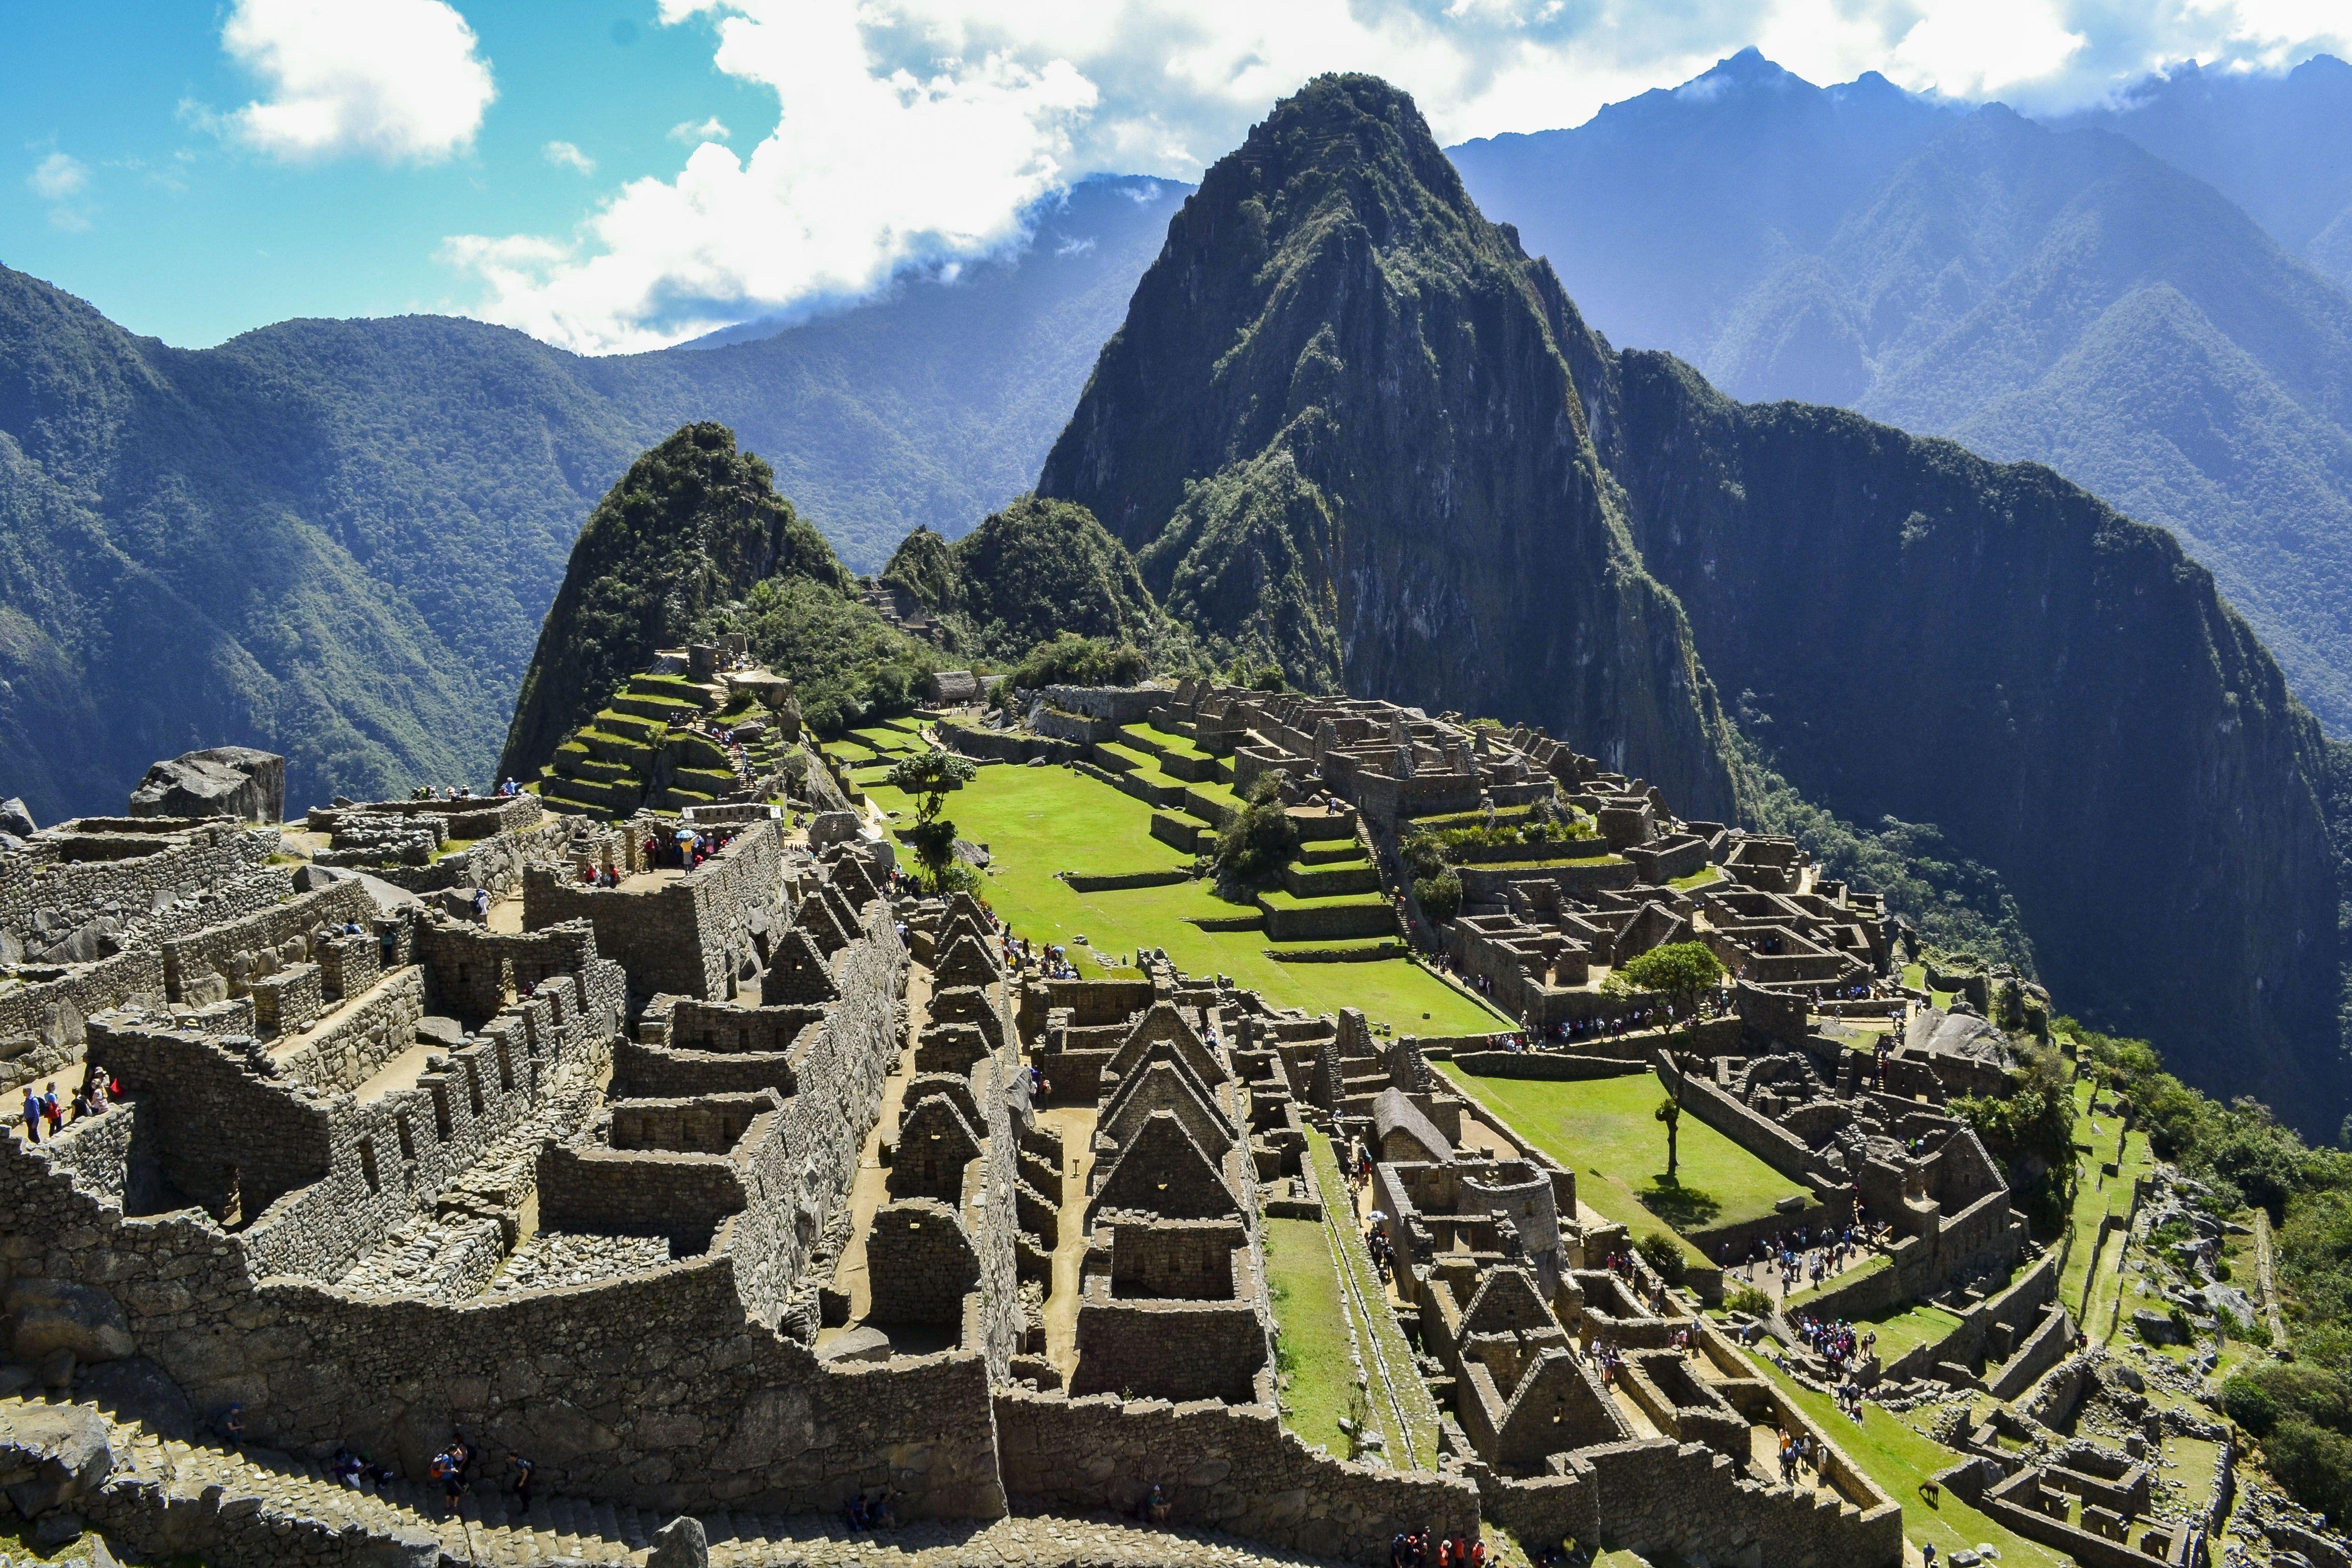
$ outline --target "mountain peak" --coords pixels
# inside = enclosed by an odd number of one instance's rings
[[[1818,92],[1818,87],[1765,57],[1755,46],[1749,46],[1717,62],[1707,70],[1672,89],[1673,96],[1685,100],[1705,100],[1735,89]]]

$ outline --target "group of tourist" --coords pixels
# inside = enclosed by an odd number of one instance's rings
[[[650,834],[641,847],[646,863],[649,868],[691,870],[727,848],[733,836],[715,829],[708,831],[682,827],[674,835]]]
[[[1778,1433],[1778,1460],[1781,1479],[1792,1486],[1797,1485],[1801,1470],[1811,1468],[1819,1479],[1821,1458],[1819,1446],[1810,1434],[1801,1431],[1793,1435],[1784,1426]]]
[[[1484,1568],[1491,1561],[1500,1562],[1499,1557],[1491,1559],[1484,1540],[1462,1536],[1438,1537],[1433,1547],[1428,1530],[1417,1531],[1402,1531],[1393,1536],[1391,1544],[1391,1568]]]
[[[1815,1236],[1810,1226],[1799,1226],[1791,1236],[1778,1233],[1756,1242],[1746,1265],[1748,1278],[1757,1283],[1776,1282],[1781,1294],[1832,1279],[1867,1247],[1867,1228],[1858,1223]],[[1727,1267],[1738,1268],[1732,1256],[1733,1248],[1727,1245],[1723,1260]]]
[[[865,1490],[860,1489],[845,1507],[845,1521],[849,1531],[856,1532],[896,1529],[897,1522],[891,1505],[892,1490],[887,1486],[870,1499]]]
[[[28,1082],[24,1091],[22,1117],[26,1142],[37,1143],[42,1141],[44,1127],[48,1137],[57,1137],[69,1118],[76,1122],[102,1113],[123,1095],[120,1082],[104,1074],[94,1063],[86,1068],[81,1087],[67,1100],[60,1100],[54,1079],[39,1089]]]
[[[1818,1320],[1801,1312],[1790,1321],[1790,1327],[1804,1346],[1841,1373],[1857,1360],[1865,1360],[1874,1352],[1875,1338],[1874,1331],[1858,1331],[1854,1325],[1842,1320]]]

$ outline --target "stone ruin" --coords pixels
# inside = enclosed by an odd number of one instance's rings
[[[1170,1486],[1177,1521],[1316,1555],[1377,1563],[1398,1529],[1473,1531],[1479,1521],[1766,1563],[1895,1562],[1900,1510],[1845,1468],[1819,1494],[1782,1485],[1739,1447],[1761,1420],[1803,1421],[1687,1310],[1597,1265],[1624,1237],[1577,1205],[1575,1180],[1435,1079],[1420,1041],[1377,1039],[1360,1013],[1307,1016],[1145,952],[1140,979],[1066,982],[1010,968],[1000,926],[977,900],[898,899],[868,838],[794,834],[779,812],[737,811],[725,848],[692,869],[646,863],[644,820],[600,823],[504,800],[339,803],[279,829],[230,819],[79,819],[0,855],[0,922],[19,946],[0,994],[7,1081],[100,1075],[122,1098],[50,1137],[0,1140],[7,1349],[0,1381],[0,1460],[60,1478],[23,1495],[46,1512],[69,1507],[135,1549],[219,1562],[382,1564],[629,1558],[678,1514],[747,1563],[791,1555],[793,1522],[887,1486],[908,1519],[1131,1511],[1154,1480]],[[1396,1316],[1418,1347],[1409,1368],[1444,1413],[1435,1467],[1379,1453],[1337,1459],[1284,1429],[1265,1258],[1267,1220],[1320,1218],[1330,1203],[1309,1153],[1318,1137],[1370,1147],[1402,1270]],[[1938,1237],[1984,1173],[1950,1138],[1912,1165],[1865,1157],[1846,1173]],[[550,1501],[530,1513],[487,1487],[443,1517],[424,1476],[456,1433],[494,1454],[528,1453]],[[1722,1100],[1776,1126],[1841,1090],[1727,1048],[1716,1071]],[[293,1478],[350,1444],[394,1473],[378,1488],[269,1491],[214,1435],[228,1406],[242,1405],[247,1454]],[[1362,776],[1442,782],[1457,763],[1518,788],[1534,743],[1483,734],[1454,754],[1407,726],[1411,772]],[[1634,1352],[1615,1399],[1576,1352],[1601,1333]],[[1701,1332],[1698,1362],[1660,1354],[1676,1327]]]

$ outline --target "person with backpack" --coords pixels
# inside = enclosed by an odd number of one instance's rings
[[[41,1126],[43,1112],[43,1101],[39,1091],[28,1082],[24,1092],[23,1122],[26,1142],[37,1144],[41,1141]]]

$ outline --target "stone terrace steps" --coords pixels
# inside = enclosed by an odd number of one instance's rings
[[[517,1568],[558,1563],[643,1565],[665,1517],[631,1506],[541,1493],[526,1516],[509,1495],[468,1495],[455,1514],[445,1513],[437,1489],[428,1482],[395,1480],[376,1492],[348,1489],[331,1478],[320,1463],[258,1447],[237,1451],[160,1436],[136,1426],[110,1422],[117,1464],[115,1482],[152,1482],[163,1499],[195,1500],[213,1490],[223,1511],[245,1510],[383,1534],[420,1531],[439,1542],[445,1567]],[[1107,1517],[1025,1516],[990,1521],[913,1521],[892,1533],[851,1535],[836,1519],[720,1513],[702,1516],[715,1568],[781,1568],[792,1564],[863,1564],[878,1568],[994,1568],[1007,1563],[1185,1568],[1317,1563],[1322,1561],[1198,1531],[1147,1529]]]

